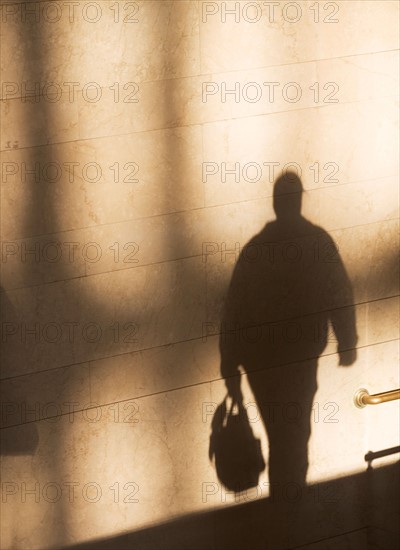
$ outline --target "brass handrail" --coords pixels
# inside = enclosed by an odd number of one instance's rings
[[[394,400],[400,399],[400,389],[398,389],[386,392],[370,395],[366,389],[362,388],[355,393],[354,398],[354,402],[355,406],[359,408],[363,408],[367,405],[375,405]]]
[[[374,451],[369,451],[364,457],[365,461],[370,463],[374,460],[378,458],[389,456],[400,452],[400,446],[396,446],[398,447],[394,447],[387,449],[385,449],[380,451],[372,452]]]

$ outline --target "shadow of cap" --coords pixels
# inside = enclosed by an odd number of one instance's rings
[[[274,186],[273,197],[273,204],[274,210],[278,219],[286,221],[300,219],[303,186],[301,181],[297,174],[288,171],[277,179]]]
[[[296,173],[288,171],[278,178],[275,183],[273,193],[274,197],[285,194],[294,193],[301,193],[304,191],[303,186],[301,180]]]

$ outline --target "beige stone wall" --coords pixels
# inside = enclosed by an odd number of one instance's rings
[[[353,407],[352,394],[362,385],[375,392],[398,387],[397,271],[398,199],[398,4],[392,1],[281,2],[273,9],[264,2],[213,2],[166,0],[126,2],[2,2],[1,200],[2,258],[2,385],[3,483],[2,521],[4,548],[50,548],[134,530],[170,518],[222,506],[235,499],[220,490],[205,499],[204,483],[218,483],[208,456],[211,410],[224,397],[225,387],[219,371],[218,329],[222,305],[237,255],[222,253],[239,249],[272,218],[272,183],[288,162],[300,169],[305,191],[303,214],[334,237],[352,283],[357,317],[358,359],[350,369],[339,369],[335,341],[329,342],[320,360],[316,401],[322,413],[313,424],[308,481],[317,482],[365,470],[364,453],[396,445],[395,404],[362,412]],[[269,453],[260,419],[252,425]],[[338,422],[323,422],[332,402]],[[254,401],[244,378],[245,400]],[[69,501],[71,483],[76,484],[73,502]],[[24,495],[25,489],[37,489],[37,495]]]

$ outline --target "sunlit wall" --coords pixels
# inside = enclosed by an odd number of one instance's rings
[[[362,386],[375,393],[398,387],[397,301],[398,129],[398,5],[395,1],[277,2],[156,0],[131,2],[44,1],[1,2],[2,50],[1,140],[2,318],[2,548],[51,548],[135,530],[168,519],[235,503],[235,495],[224,493],[208,455],[211,418],[216,406],[225,396],[217,341],[224,299],[239,251],[274,215],[272,200],[273,182],[287,167],[298,172],[304,184],[303,215],[331,235],[338,247],[353,288],[358,338],[357,361],[349,368],[338,368],[337,344],[333,335],[319,360],[318,383],[309,448],[308,482],[314,483],[366,470],[365,453],[397,444],[396,403],[362,411],[353,407],[353,393]],[[268,458],[268,441],[259,415],[255,411],[252,426]],[[269,496],[267,471],[260,477],[261,497]],[[243,375],[245,403],[255,400]]]

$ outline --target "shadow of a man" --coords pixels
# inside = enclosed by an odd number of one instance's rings
[[[338,343],[339,365],[346,366],[353,364],[356,358],[356,326],[351,285],[335,243],[323,229],[313,224],[301,215],[303,186],[296,174],[288,172],[275,182],[273,201],[276,220],[269,223],[243,248],[235,267],[226,300],[220,338],[221,368],[229,393],[234,400],[241,400],[239,365],[245,370],[265,426],[269,443],[269,480],[271,485],[295,483],[301,486],[305,484],[308,465],[308,443],[311,432],[311,417],[314,397],[317,389],[317,362],[328,342],[328,333],[331,328]]]

